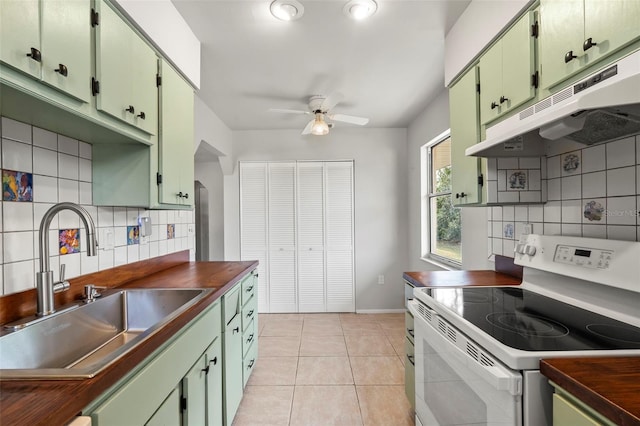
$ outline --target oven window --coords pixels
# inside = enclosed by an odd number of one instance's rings
[[[487,408],[485,403],[477,394],[441,357],[428,343],[425,338],[423,341],[426,354],[424,358],[424,389],[425,401],[439,425],[487,424]]]

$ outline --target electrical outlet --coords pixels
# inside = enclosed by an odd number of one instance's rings
[[[385,279],[384,275],[378,275],[378,284],[380,285],[384,285],[385,281]]]
[[[194,224],[188,224],[187,228],[188,236],[190,236],[194,235],[195,229],[195,228]]]
[[[113,250],[114,248],[114,237],[113,230],[109,228],[108,228],[104,230],[103,234],[102,241],[99,241],[99,247],[104,250]]]

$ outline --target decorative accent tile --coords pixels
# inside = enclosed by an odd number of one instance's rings
[[[569,153],[564,154],[561,156],[562,176],[573,175],[581,173],[581,151],[574,151]]]
[[[167,239],[174,239],[175,237],[175,224],[167,224]]]
[[[131,245],[138,244],[140,243],[139,232],[139,226],[127,226],[127,245]]]
[[[509,239],[513,239],[515,234],[514,224],[512,223],[507,223],[504,225],[503,232],[503,237]]]
[[[507,186],[506,191],[520,191],[528,189],[528,172],[525,170],[507,170]]]
[[[606,223],[606,217],[605,213],[606,207],[606,199],[599,199],[597,200],[592,200],[588,201],[584,204],[583,215],[584,219],[585,217],[584,223]]]
[[[2,200],[4,201],[33,202],[33,178],[31,173],[8,170],[2,169],[2,179],[3,193]]]
[[[59,231],[59,254],[64,255],[76,253],[80,253],[80,238],[79,229],[63,229]]]

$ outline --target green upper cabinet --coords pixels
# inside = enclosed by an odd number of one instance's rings
[[[613,1],[593,0],[541,0],[540,11],[540,54],[541,88],[546,89],[556,85],[624,46],[640,38],[640,2],[636,0],[617,0]]]
[[[99,0],[96,4],[100,18],[96,30],[96,79],[100,85],[97,95],[97,109],[150,134],[157,134],[157,117],[158,92],[156,83],[158,71],[157,57],[152,48],[103,0]]]
[[[480,74],[480,110],[481,124],[486,124],[528,101],[535,96],[536,86],[533,80],[535,73],[535,37],[532,31],[532,27],[535,21],[535,12],[531,11],[527,13],[522,17],[489,49],[484,53],[479,62]]]
[[[41,51],[40,41],[39,6],[38,0],[18,0],[14,1],[0,1],[0,61],[39,79],[41,75],[41,60],[39,56]]]
[[[189,84],[165,61],[161,61],[160,110],[159,161],[159,199],[162,204],[173,204],[189,206],[193,205],[194,159],[194,94]]]
[[[0,59],[5,63],[85,103],[90,101],[91,54],[90,43],[90,5],[89,1],[66,0],[44,1],[30,0],[0,1]]]
[[[42,81],[86,103],[90,102],[91,52],[90,46],[91,36],[90,13],[90,5],[88,1],[67,0],[41,1]]]
[[[478,204],[482,202],[482,187],[479,183],[479,178],[482,174],[481,167],[482,160],[477,157],[469,157],[464,154],[466,149],[479,141],[479,134],[478,94],[477,90],[478,80],[478,67],[472,67],[458,82],[449,88],[451,143],[452,189],[452,203],[457,206],[468,204]]]

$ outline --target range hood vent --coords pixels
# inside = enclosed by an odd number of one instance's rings
[[[537,156],[545,155],[545,143],[562,138],[570,139],[586,145],[590,145],[640,133],[640,50],[622,59],[615,64],[593,74],[581,81],[558,92],[493,126],[487,128],[486,140],[467,149],[465,155],[482,157]]]

